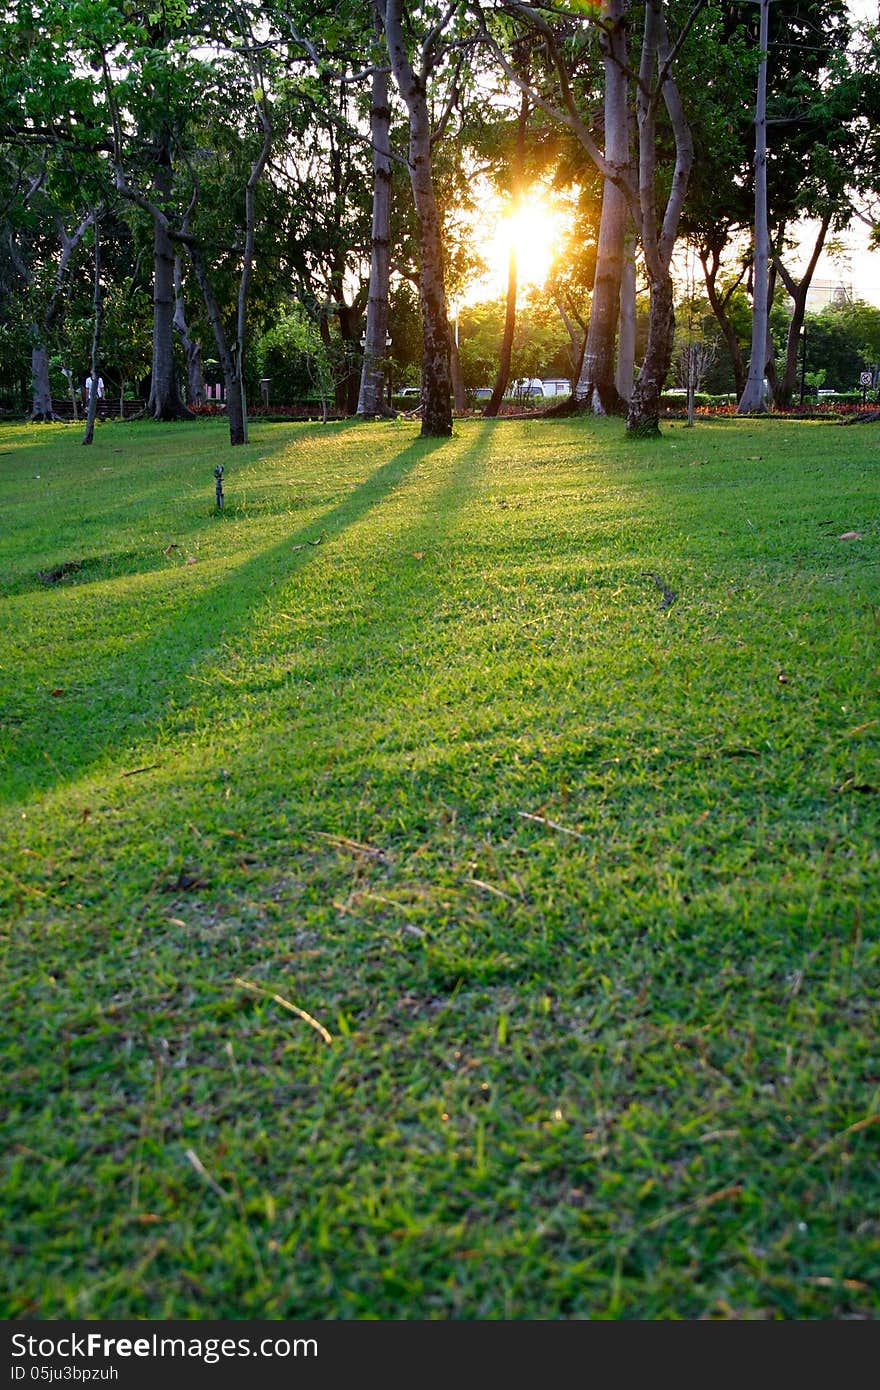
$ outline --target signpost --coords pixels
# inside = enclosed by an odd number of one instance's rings
[[[866,404],[867,392],[873,383],[871,371],[863,371],[860,375],[860,385],[862,389],[862,404]]]

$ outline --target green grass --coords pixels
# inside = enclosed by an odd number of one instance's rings
[[[1,426],[0,905],[4,926],[3,1315],[8,1318],[524,1319],[873,1318],[880,1313],[877,1048],[880,527],[876,432],[871,428],[718,420],[633,446],[614,420],[459,422],[452,440],[421,441],[414,423],[254,426],[250,445],[229,451],[222,421],[188,426],[104,424],[87,450],[74,427]],[[213,465],[226,464],[224,513],[214,511]]]

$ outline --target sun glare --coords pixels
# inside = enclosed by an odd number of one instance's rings
[[[515,251],[517,262],[518,287],[524,289],[530,286],[540,287],[546,278],[558,250],[562,225],[561,215],[552,207],[539,198],[526,202],[515,214],[499,218],[493,233],[481,250],[493,281],[506,285],[509,258],[511,250]]]

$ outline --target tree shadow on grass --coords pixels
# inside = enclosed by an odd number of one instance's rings
[[[190,674],[217,645],[244,630],[252,613],[277,587],[310,562],[318,541],[329,542],[360,521],[408,477],[423,459],[449,441],[419,438],[378,468],[338,504],[224,576],[219,583],[200,595],[161,630],[150,632],[138,646],[127,648],[115,664],[106,665],[99,679],[77,687],[63,703],[59,700],[37,727],[37,712],[21,720],[11,757],[25,773],[13,788],[10,778],[0,788],[0,804],[10,804],[72,781],[114,754],[114,750],[137,744],[141,751],[149,746],[151,735],[160,728],[168,711],[191,695]],[[126,691],[138,697],[126,701]]]
[[[385,755],[387,735],[399,753],[401,713],[410,699],[421,709],[426,687],[449,669],[449,642],[433,638],[457,604],[437,572],[450,573],[442,554],[466,508],[479,486],[482,468],[487,462],[486,442],[495,422],[486,421],[451,460],[443,459],[443,473],[426,506],[387,532],[383,550],[364,557],[366,563],[380,561],[382,582],[370,600],[343,606],[330,634],[325,628],[321,659],[307,673],[308,697],[297,696],[293,710],[303,709],[307,728],[304,736],[317,765],[336,764],[336,750],[359,748],[356,781],[376,775],[373,755],[381,746]],[[263,729],[241,735],[238,750],[243,761],[259,767],[267,762]],[[262,691],[284,687],[286,674],[273,669],[263,678]],[[283,771],[266,766],[264,777],[279,777],[279,797],[288,800]],[[332,700],[332,718],[315,725],[316,708],[324,708],[323,700]],[[297,713],[292,714],[290,741],[295,744]],[[368,597],[370,576],[364,575],[365,590],[354,598]],[[365,736],[364,720],[371,731]]]

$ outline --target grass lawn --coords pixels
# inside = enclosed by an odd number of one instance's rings
[[[877,1018],[880,833],[880,437],[875,426],[741,421],[667,425],[659,442],[628,444],[620,421],[461,421],[451,440],[421,441],[415,424],[255,424],[250,445],[230,451],[223,420],[191,425],[103,424],[87,450],[76,426],[0,425],[0,812],[4,987],[2,1315],[8,1319],[868,1319],[880,1316],[880,1089]],[[225,509],[215,511],[213,466],[224,462]]]

